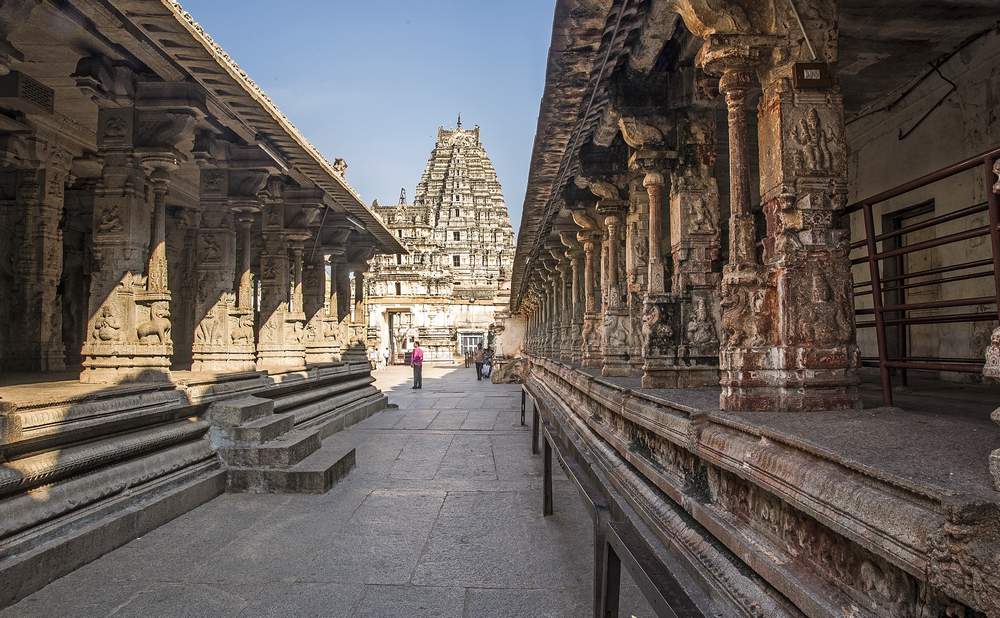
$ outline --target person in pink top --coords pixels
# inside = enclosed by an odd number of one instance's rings
[[[414,341],[414,348],[411,355],[411,364],[413,368],[413,389],[422,389],[422,375],[423,351],[420,345],[419,341]]]

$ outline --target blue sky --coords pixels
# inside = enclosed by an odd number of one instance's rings
[[[519,222],[542,89],[555,0],[202,0],[182,0],[183,5],[270,96],[295,125],[331,160],[343,156],[349,164],[347,178],[368,204],[374,199],[394,204],[402,186],[411,197],[429,154],[439,125],[453,126],[460,111],[465,128],[480,124],[482,140],[496,167],[516,230]]]

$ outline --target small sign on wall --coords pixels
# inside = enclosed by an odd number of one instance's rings
[[[832,88],[833,80],[828,63],[812,63],[795,63],[793,73],[793,84],[795,89],[800,90],[815,90]]]

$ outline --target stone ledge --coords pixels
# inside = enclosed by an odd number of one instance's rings
[[[987,523],[957,514],[953,497],[935,496],[934,491],[914,492],[908,484],[893,483],[890,477],[874,475],[787,443],[769,439],[724,422],[711,413],[668,404],[547,359],[530,358],[529,377],[543,382],[576,411],[577,416],[647,480],[711,529],[740,556],[751,556],[761,551],[773,556],[772,562],[787,563],[802,561],[770,523],[759,520],[766,514],[758,510],[770,500],[776,503],[771,518],[807,518],[795,525],[814,532],[812,542],[842,547],[851,564],[866,565],[867,572],[846,577],[858,585],[896,587],[933,585],[945,593],[979,608],[991,607],[998,601],[977,602],[993,584],[962,580],[949,568],[941,576],[929,556],[942,544],[941,531],[962,523],[962,530],[979,537],[979,542],[967,539],[961,553],[975,559],[986,573],[997,568],[985,555],[997,555],[997,543],[991,540]],[[763,503],[733,506],[752,509],[738,513],[711,504],[713,491],[717,492],[722,488],[751,496],[758,494]],[[788,595],[800,587],[788,573],[768,580]],[[846,600],[858,608],[873,592],[850,590]],[[927,589],[931,604],[947,604],[939,592]],[[815,577],[818,586],[832,575],[827,573]],[[818,525],[831,531],[817,537]],[[831,565],[810,568],[821,573]],[[899,579],[905,571],[914,580]],[[947,559],[961,563],[961,555]],[[985,508],[996,510],[996,503]]]

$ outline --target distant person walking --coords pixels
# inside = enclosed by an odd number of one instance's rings
[[[374,346],[369,349],[367,355],[372,371],[378,369],[378,355],[376,350]]]
[[[482,344],[479,344],[473,354],[473,361],[475,364],[477,377],[477,381],[482,381],[482,373],[484,358],[484,353],[483,349]]]
[[[422,389],[422,367],[424,354],[419,341],[414,341],[414,347],[411,354],[411,365],[413,369],[413,389]]]

